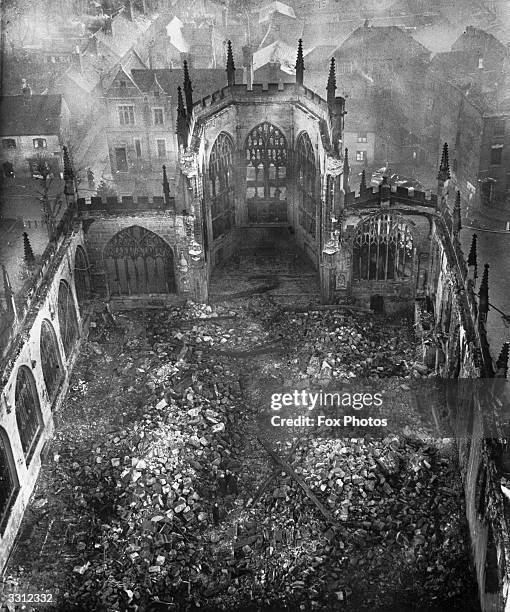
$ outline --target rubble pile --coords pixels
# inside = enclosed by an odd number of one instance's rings
[[[67,409],[86,414],[92,448],[85,450],[75,423],[59,437],[54,469],[62,513],[72,517],[73,572],[66,576],[65,607],[78,610],[141,610],[148,602],[161,599],[169,610],[332,610],[397,609],[394,603],[421,601],[455,610],[455,600],[473,597],[465,540],[461,489],[452,464],[453,447],[401,436],[382,439],[323,439],[311,436],[270,442],[281,463],[267,449],[256,420],[260,406],[254,398],[270,372],[283,383],[324,376],[326,360],[335,379],[355,376],[388,377],[403,362],[400,377],[414,377],[415,348],[408,328],[388,326],[382,318],[333,312],[286,312],[263,296],[210,307],[191,304],[170,311],[118,316],[120,345],[96,333],[78,365]],[[92,402],[103,411],[118,409],[122,417],[112,431],[89,417]],[[257,347],[279,342],[284,353],[256,352]]]

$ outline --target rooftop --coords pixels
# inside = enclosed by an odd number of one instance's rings
[[[176,96],[178,86],[183,86],[183,69],[134,69],[130,71],[132,79],[136,86],[143,92],[151,91],[154,86],[155,78],[165,93]],[[193,97],[196,101],[226,86],[227,82],[226,72],[224,68],[214,69],[200,69],[190,68],[189,71],[193,89]],[[238,70],[237,82],[242,82],[242,71]]]
[[[0,136],[15,136],[39,134],[58,134],[60,129],[60,120],[62,108],[62,95],[29,95],[21,94],[12,96],[4,96],[0,98],[0,115],[3,119],[0,123]]]

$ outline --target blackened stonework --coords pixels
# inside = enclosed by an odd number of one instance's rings
[[[157,309],[160,325],[171,325],[173,313],[181,306],[199,309],[192,324],[210,314],[212,304],[279,290],[266,300],[282,314],[298,305],[309,313],[345,312],[354,319],[357,312],[399,319],[412,316],[422,347],[426,372],[439,379],[495,380],[495,374],[506,371],[507,347],[497,364],[492,360],[500,347],[489,347],[486,330],[490,291],[488,271],[479,288],[457,240],[462,229],[454,199],[445,186],[450,176],[447,145],[440,165],[438,194],[391,185],[386,177],[379,187],[368,187],[364,176],[359,194],[351,189],[349,153],[344,144],[345,99],[336,95],[335,60],[331,62],[327,101],[303,85],[303,58],[298,60],[299,82],[249,86],[236,83],[231,55],[229,85],[193,101],[194,84],[185,68],[185,117],[182,98],[178,138],[174,138],[174,111],[166,100],[155,131],[164,130],[159,121],[172,122],[172,153],[161,155],[176,165],[171,193],[166,167],[150,167],[156,188],[119,197],[74,200],[21,297],[0,311],[3,334],[0,416],[0,566],[5,566],[44,458],[44,446],[52,437],[55,416],[66,393],[72,368],[94,312],[104,323],[104,337],[120,337],[122,350],[138,346],[145,356],[156,354],[167,361],[155,373],[169,384],[159,397],[152,379],[151,402],[166,409],[178,389],[191,389],[186,398],[191,404],[197,387],[194,370],[181,379],[173,375],[186,362],[188,351],[201,360],[211,347],[198,345],[198,330],[188,346],[181,331],[172,336],[172,356],[160,347],[150,352],[137,329],[124,339],[127,328],[115,321],[116,311]],[[509,531],[500,479],[505,467],[504,426],[498,419],[497,397],[484,404],[476,394],[466,402],[466,414],[458,415],[455,398],[449,402],[446,417],[459,441],[459,467],[465,491],[467,517],[483,610],[499,610],[507,595],[502,577],[507,576]],[[118,167],[132,179],[138,172],[131,159],[137,151],[120,152],[123,128],[116,124],[113,142]],[[124,103],[112,112],[123,126],[138,122],[137,110]],[[233,271],[231,293],[212,292],[216,273]],[[251,347],[233,350],[225,337],[225,350],[215,348],[219,366],[222,357],[245,359]],[[161,537],[168,521],[158,514],[146,523],[155,524]],[[499,436],[489,435],[485,413],[493,414]],[[286,339],[282,335],[261,348],[271,354]],[[110,504],[101,502],[97,517],[107,519]],[[179,502],[166,517],[192,510]],[[90,341],[85,350],[103,356],[101,347]],[[163,562],[158,556],[147,572],[158,573]],[[237,492],[237,483],[229,473],[228,490]],[[213,523],[223,519],[215,501]],[[225,306],[224,319],[237,317]],[[217,382],[209,403],[218,399]],[[199,448],[210,444],[195,436]],[[114,458],[110,465],[118,468],[122,459]],[[82,379],[74,386],[78,395]],[[151,503],[159,503],[157,491]]]

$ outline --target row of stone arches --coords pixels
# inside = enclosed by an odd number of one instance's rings
[[[39,337],[39,352],[43,383],[48,402],[52,406],[65,377],[64,363],[68,363],[72,356],[80,334],[77,311],[71,287],[66,280],[60,279],[57,300],[57,323],[62,345],[60,350],[55,326],[50,318],[44,318],[41,323]],[[27,466],[31,463],[37,445],[44,428],[44,424],[41,401],[33,371],[37,364],[35,360],[30,363],[21,365],[17,368],[14,392],[14,413],[22,452]],[[12,506],[19,490],[19,479],[9,437],[6,431],[0,426],[0,536],[3,532]],[[86,254],[82,247],[78,246],[75,256],[75,288],[79,306],[88,298],[90,287]]]

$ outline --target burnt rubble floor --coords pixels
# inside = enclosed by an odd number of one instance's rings
[[[411,321],[342,309],[305,309],[277,303],[268,293],[215,301],[211,306],[188,304],[168,310],[118,312],[115,327],[96,316],[75,367],[65,404],[56,417],[56,431],[4,578],[4,592],[52,592],[57,604],[36,609],[75,610],[140,610],[159,597],[162,610],[295,611],[299,610],[478,611],[476,585],[471,568],[461,485],[455,466],[455,446],[447,440],[432,442],[404,436],[356,439],[328,439],[302,434],[263,440],[255,417],[260,408],[260,389],[271,380],[287,390],[323,377],[370,376],[395,390],[409,378],[427,375],[416,363],[418,352]],[[289,461],[299,478],[333,518],[329,522],[299,484],[273,461],[264,444]]]

